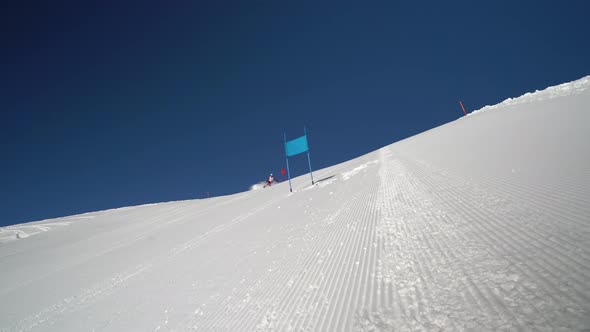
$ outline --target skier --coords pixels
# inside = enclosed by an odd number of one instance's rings
[[[272,173],[268,176],[268,177],[266,181],[266,183],[267,183],[265,187],[270,186],[271,186],[272,183],[276,181],[275,180]]]

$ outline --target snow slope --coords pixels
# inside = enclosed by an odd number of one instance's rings
[[[287,182],[262,190],[209,199],[174,202],[118,209],[7,227],[0,231],[0,331],[293,331],[530,330],[590,330],[590,76],[581,80],[516,98],[314,174],[318,184],[311,186],[307,175],[294,180],[295,191],[290,195]]]

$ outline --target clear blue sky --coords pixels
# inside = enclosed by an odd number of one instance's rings
[[[104,1],[46,2],[23,2],[22,8],[2,8],[0,67],[0,226],[97,210],[146,203],[205,197],[239,192],[284,167],[283,130],[292,138],[301,135],[304,123],[308,127],[312,159],[315,169],[333,165],[453,120],[463,115],[456,100],[461,99],[469,110],[590,74],[588,1],[530,1],[400,2],[246,1]],[[294,172],[300,175],[306,167],[305,158],[293,159]]]

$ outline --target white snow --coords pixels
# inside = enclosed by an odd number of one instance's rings
[[[347,162],[315,172],[316,186],[311,186],[308,174],[293,180],[294,192],[290,193],[286,182],[261,190],[208,199],[155,204],[104,211],[0,228],[0,331],[300,331],[573,330],[590,329],[590,88],[590,78],[586,78],[516,98],[383,148]]]
[[[252,191],[258,190],[265,189],[266,183],[266,181],[262,181],[262,182],[257,183],[250,186],[249,190]]]
[[[509,98],[498,104],[491,106],[486,106],[480,109],[474,111],[467,115],[475,114],[486,111],[500,108],[509,109],[509,106],[514,106],[522,104],[549,100],[551,99],[587,93],[590,88],[590,75],[583,78],[572,82],[565,83],[555,86],[549,87],[541,91],[538,90],[531,93],[527,93],[522,96],[515,98]]]
[[[342,176],[343,180],[347,180],[349,179],[361,171],[367,168],[370,164],[377,163],[378,161],[379,160],[376,160],[369,162],[359,165],[361,166],[356,167],[350,171],[344,172],[343,171]]]

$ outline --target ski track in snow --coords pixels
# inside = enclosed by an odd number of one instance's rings
[[[544,167],[550,156],[515,171],[513,160],[491,165],[481,162],[444,159],[422,151],[421,145],[429,136],[420,136],[385,147],[354,160],[313,173],[317,183],[311,187],[307,176],[294,179],[294,193],[288,193],[286,182],[266,189],[218,198],[132,207],[3,228],[1,235],[14,236],[19,231],[28,235],[61,227],[59,231],[21,241],[9,241],[0,246],[0,267],[13,266],[0,276],[0,308],[10,309],[10,300],[23,293],[19,303],[29,301],[22,311],[0,312],[0,331],[94,330],[217,331],[472,331],[554,330],[577,331],[590,328],[590,164],[564,160],[561,168]],[[540,100],[559,98],[557,92],[584,97],[589,83],[587,77],[582,83],[548,90]],[[17,264],[22,259],[37,263],[43,251],[28,250],[28,242],[62,257],[50,264],[37,267]],[[72,288],[43,289],[71,275]],[[447,132],[467,121],[477,124],[486,119],[478,116],[452,123]],[[85,235],[73,229],[99,227]],[[503,106],[515,107],[526,103],[517,99]],[[52,235],[63,236],[63,242],[49,242]],[[443,135],[445,131],[440,128],[428,135]]]
[[[117,287],[123,287],[125,283],[158,265],[162,264],[173,256],[178,254],[187,249],[195,246],[202,238],[207,237],[208,233],[184,244],[180,247],[172,248],[169,253],[157,256],[143,263],[116,274],[101,282],[81,291],[77,294],[67,298],[25,319],[8,330],[29,331],[42,324],[49,327],[63,315],[78,311],[88,306],[103,297],[113,293]],[[129,239],[113,245],[108,250],[95,256],[108,254],[118,248],[124,247],[147,237],[163,227],[172,225],[179,222],[185,222],[191,217],[206,214],[211,208],[202,210],[195,214],[186,214],[190,207],[182,209],[175,207],[161,210],[165,213],[156,215],[152,220],[157,221],[157,225],[154,225],[143,232],[135,234],[135,238]],[[257,208],[247,215],[234,218],[230,223],[214,228],[211,233],[217,232],[221,229],[226,229],[262,208]],[[226,202],[214,205],[215,208],[242,199],[238,197]],[[45,223],[42,225],[68,225],[65,223]],[[30,283],[49,275],[39,276],[27,282]],[[123,211],[128,209],[117,209]]]
[[[12,226],[8,226],[0,228],[0,245],[7,242],[15,240],[27,238],[41,233],[49,231],[56,226],[67,226],[72,222],[44,222],[42,223],[35,223],[18,225]]]
[[[361,322],[368,326],[378,323],[394,329],[440,329],[511,330],[523,328],[552,329],[563,328],[575,330],[588,326],[588,286],[586,282],[590,269],[587,263],[588,253],[577,258],[570,255],[577,247],[568,243],[580,245],[585,242],[567,242],[573,239],[559,239],[553,230],[532,226],[544,217],[528,207],[532,202],[518,206],[511,200],[491,191],[478,189],[477,184],[458,178],[449,178],[443,171],[399,156],[396,161],[400,166],[387,172],[382,169],[382,176],[389,179],[391,186],[399,187],[399,192],[391,199],[382,224],[377,229],[384,241],[384,260],[379,264],[380,278],[388,282],[399,297],[400,308],[394,307],[385,315],[379,313],[374,317],[367,313]],[[382,316],[390,317],[389,321]]]

